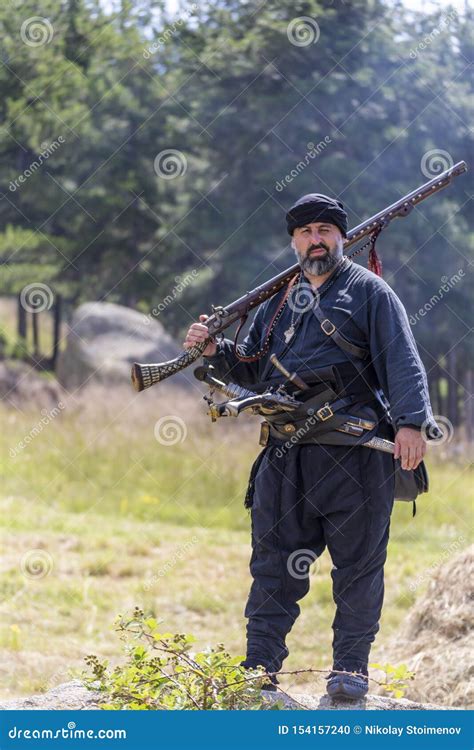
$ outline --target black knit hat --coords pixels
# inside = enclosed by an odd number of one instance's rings
[[[289,210],[286,216],[288,234],[292,235],[295,228],[300,227],[313,222],[325,222],[334,224],[339,228],[344,237],[346,237],[348,224],[347,215],[341,202],[321,194],[307,194],[299,199]]]

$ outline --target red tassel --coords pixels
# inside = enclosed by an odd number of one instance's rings
[[[382,277],[382,263],[380,258],[379,258],[375,248],[375,242],[371,247],[369,251],[368,260],[368,269],[374,273],[378,276]]]

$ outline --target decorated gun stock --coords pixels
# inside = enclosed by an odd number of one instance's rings
[[[241,321],[241,327],[248,316],[249,311],[256,307],[275,294],[300,272],[300,264],[296,264],[227,305],[216,307],[212,305],[212,313],[205,322],[209,332],[209,338],[185,350],[177,358],[165,362],[152,364],[134,363],[131,372],[132,384],[136,391],[141,391],[162,381],[192,364],[200,357],[213,337],[223,331],[237,321]],[[414,206],[450,184],[453,179],[466,171],[468,167],[464,161],[460,161],[434,178],[419,187],[348,232],[344,242],[345,251],[366,236],[370,238],[368,242],[347,255],[350,259],[369,247],[373,247],[377,236],[394,218],[405,217],[410,213]]]

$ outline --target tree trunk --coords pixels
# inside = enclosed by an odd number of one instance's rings
[[[26,312],[22,304],[21,299],[21,293],[18,296],[18,310],[17,329],[18,337],[26,340],[27,336],[27,319]]]
[[[439,367],[438,362],[432,369],[429,376],[428,380],[429,386],[430,400],[432,408],[434,414],[439,414]]]
[[[36,360],[38,360],[40,356],[39,349],[39,336],[38,313],[32,312],[32,320],[33,342],[33,353]]]
[[[62,298],[60,294],[55,294],[55,303],[53,315],[54,315],[53,324],[53,348],[51,360],[51,368],[54,373],[56,366],[59,345],[59,339],[61,322],[62,304]]]
[[[448,403],[447,417],[453,426],[457,426],[459,421],[458,408],[458,388],[456,379],[457,371],[457,352],[455,348],[452,348],[447,355],[447,365],[446,363],[448,382],[448,395],[447,399]]]
[[[474,440],[474,406],[472,397],[474,386],[474,370],[467,370],[464,377],[465,397],[465,403],[464,407],[465,417],[466,438],[471,444]]]

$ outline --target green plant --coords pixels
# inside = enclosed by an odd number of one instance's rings
[[[10,339],[6,338],[4,340],[4,354],[7,359],[21,360],[21,361],[25,359],[28,353],[28,345],[25,339],[20,337]]]
[[[381,670],[385,672],[385,681],[379,684],[388,692],[391,693],[393,698],[398,699],[404,696],[407,686],[407,682],[414,679],[415,673],[409,670],[405,664],[395,666],[388,664],[384,664],[372,663],[370,667]]]
[[[243,709],[262,709],[264,701],[261,692],[262,685],[267,679],[263,668],[248,670],[239,666],[243,656],[231,657],[222,644],[191,655],[190,650],[195,640],[191,635],[160,632],[157,620],[147,617],[141,609],[136,607],[131,618],[120,616],[117,621],[117,628],[124,643],[126,658],[124,662],[109,670],[108,661],[101,662],[95,655],[88,655],[85,660],[91,673],[83,672],[82,677],[84,683],[89,689],[102,691],[107,701],[102,705],[102,709],[163,710],[177,709],[204,710]],[[276,702],[271,708],[281,708]]]

